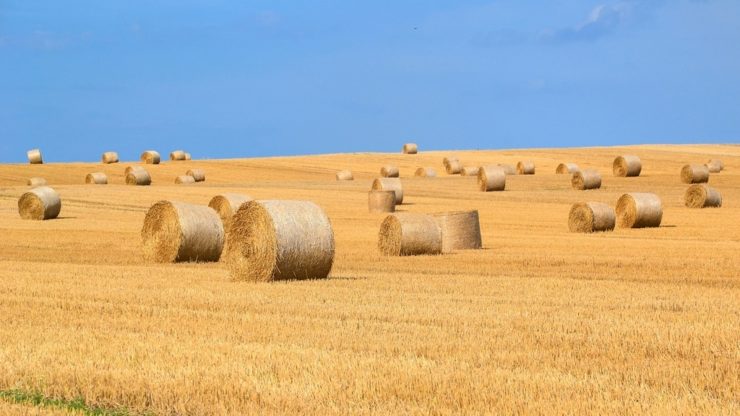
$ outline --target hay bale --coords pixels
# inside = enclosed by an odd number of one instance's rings
[[[445,165],[445,169],[447,174],[453,175],[456,174],[460,174],[463,168],[463,167],[460,161],[456,160],[449,160],[448,164]]]
[[[498,164],[497,166],[501,167],[504,171],[506,175],[515,175],[517,174],[517,170],[516,169],[513,165],[505,164]]]
[[[442,236],[442,252],[447,253],[456,250],[461,250],[478,249],[482,248],[482,242],[478,210],[472,211],[464,211],[437,213],[432,215],[440,228]]]
[[[38,149],[34,149],[27,151],[27,156],[30,164],[43,164],[43,161],[41,151]]]
[[[615,228],[616,216],[615,210],[610,206],[606,204],[598,202],[589,202],[587,203],[577,203],[572,206],[569,215],[568,225],[571,232],[587,233],[603,231],[610,231]]]
[[[576,164],[572,163],[562,163],[557,166],[556,170],[556,174],[572,174],[580,170],[578,166]]]
[[[133,171],[137,170],[144,171],[146,172],[145,168],[144,168],[140,166],[134,166],[127,166],[124,171],[124,176],[126,176],[132,172]]]
[[[720,160],[716,159],[712,159],[708,161],[706,165],[710,173],[717,173],[721,172],[724,168],[723,162]]]
[[[240,207],[233,219],[232,227],[227,239],[228,252],[226,259],[233,280],[264,281],[273,281],[293,279],[322,279],[327,277],[332,268],[335,251],[334,235],[330,221],[322,208],[312,202],[306,201],[250,201]]]
[[[616,208],[617,220],[617,225],[622,228],[632,228],[659,227],[662,219],[662,203],[660,199],[657,195],[650,193],[629,193],[621,196],[617,202]]]
[[[145,169],[138,167],[134,168],[125,175],[125,181],[127,185],[143,186],[147,186],[151,184],[152,180],[150,175]]]
[[[180,175],[175,178],[175,184],[191,184],[196,182],[195,178],[189,175]]]
[[[418,148],[417,144],[413,143],[407,143],[403,145],[403,150],[402,150],[404,154],[417,154],[418,152]]]
[[[378,248],[383,255],[390,256],[406,256],[417,255],[440,254],[443,246],[441,230],[435,218],[430,215],[415,213],[397,213],[387,216],[380,226]]]
[[[398,178],[400,175],[399,168],[395,166],[390,165],[386,165],[381,168],[380,173],[382,177],[391,178]]]
[[[455,156],[449,156],[443,158],[443,165],[445,168],[446,171],[447,169],[449,164],[453,161],[459,161],[459,159]]]
[[[613,163],[613,172],[614,176],[619,177],[636,177],[640,175],[642,167],[640,158],[638,156],[630,155],[624,155],[616,158]]]
[[[104,164],[108,164],[117,163],[119,162],[119,157],[117,153],[118,152],[109,151],[103,153],[101,158],[101,162]]]
[[[480,190],[484,192],[497,191],[502,191],[505,189],[506,177],[505,171],[500,166],[485,166],[480,168],[478,175],[478,185]]]
[[[352,181],[354,180],[353,173],[349,170],[343,170],[336,173],[336,180],[339,181]]]
[[[395,204],[400,206],[403,202],[403,198],[404,196],[403,191],[402,184],[399,178],[376,178],[373,182],[371,190],[379,190],[394,191],[395,197]]]
[[[534,175],[535,173],[535,166],[534,162],[528,160],[526,161],[519,161],[516,166],[517,174],[522,175]]]
[[[224,243],[224,230],[221,220],[214,210],[208,207],[172,201],[160,201],[151,206],[145,217],[141,233],[144,259],[148,261],[162,263],[185,262],[189,261],[204,262],[213,262],[218,261],[221,255]]]
[[[685,195],[685,205],[690,208],[721,207],[722,205],[722,196],[717,190],[705,184],[694,184],[687,189]]]
[[[685,183],[689,184],[696,183],[704,183],[708,182],[710,174],[708,166],[702,165],[685,165],[681,170],[681,180]]]
[[[368,192],[368,207],[370,213],[391,213],[395,212],[395,207],[396,203],[395,198],[395,192],[393,191],[372,190]]]
[[[189,161],[193,158],[192,157],[190,153],[186,152],[184,153],[184,157],[185,159],[183,160]]]
[[[96,173],[91,173],[86,175],[85,182],[87,184],[107,184],[108,180],[106,174],[102,172],[94,172]]]
[[[52,188],[44,186],[40,186],[29,191],[23,194],[18,201],[18,210],[22,219],[31,220],[44,220],[57,218],[61,210],[61,200],[57,192]]]
[[[43,178],[37,177],[32,177],[27,180],[27,185],[32,187],[45,186],[47,185],[47,181]]]
[[[205,181],[205,174],[203,170],[201,169],[191,169],[186,172],[186,176],[191,176],[195,181],[196,182],[201,182]]]
[[[141,162],[147,164],[159,164],[161,160],[160,155],[157,151],[151,150],[147,150],[142,153],[140,157]]]
[[[176,150],[171,152],[169,156],[171,161],[181,161],[186,160],[186,154],[184,151],[180,150]]]
[[[579,190],[584,190],[597,189],[601,187],[602,179],[601,174],[597,170],[589,169],[584,170],[575,172],[572,177],[572,185],[574,189]]]
[[[213,197],[209,202],[208,206],[215,210],[221,219],[225,233],[228,234],[232,223],[234,215],[242,204],[253,200],[252,196],[230,193],[224,193]]]
[[[477,176],[481,168],[477,167],[472,167],[468,166],[470,167],[463,167],[460,173],[461,176]]]
[[[419,167],[415,172],[415,176],[420,177],[436,177],[437,175],[436,171],[433,168],[429,167]]]

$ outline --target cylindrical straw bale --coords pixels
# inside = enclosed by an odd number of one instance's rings
[[[322,208],[312,202],[306,201],[251,201],[242,205],[234,216],[231,230],[227,238],[227,254],[226,259],[233,280],[262,281],[272,281],[294,279],[322,279],[327,277],[332,267],[335,251],[334,235],[330,221]]]
[[[175,161],[181,161],[186,160],[186,154],[184,151],[180,150],[175,150],[170,153],[170,160]]]
[[[463,167],[463,168],[460,173],[461,176],[477,176],[481,168],[477,167],[470,166],[468,167]]]
[[[478,210],[470,211],[448,212],[433,214],[440,228],[442,235],[442,252],[447,253],[456,250],[481,249],[482,244]]]
[[[415,176],[420,177],[436,177],[437,175],[436,171],[433,168],[429,167],[419,167],[415,172]]]
[[[460,161],[456,160],[449,160],[448,164],[445,167],[446,172],[451,175],[458,174],[460,174],[463,168],[463,167]]]
[[[354,180],[354,179],[352,171],[348,170],[343,170],[336,173],[336,180],[339,181],[350,181]]]
[[[681,170],[681,180],[685,183],[689,184],[696,183],[705,183],[709,181],[709,177],[710,175],[708,167],[704,165],[685,165]]]
[[[572,185],[574,189],[579,190],[584,190],[597,189],[601,187],[602,179],[601,174],[597,170],[589,169],[584,170],[573,173],[572,180]]]
[[[160,154],[156,151],[152,150],[147,150],[142,153],[140,157],[141,162],[147,164],[159,164],[161,160]]]
[[[252,196],[230,193],[226,193],[215,196],[211,199],[208,205],[210,207],[216,211],[221,219],[224,227],[224,231],[228,234],[230,230],[234,215],[242,204],[253,200]]]
[[[144,168],[140,166],[135,166],[127,166],[124,171],[124,176],[126,176],[133,171],[138,170],[146,171],[145,168]]]
[[[399,176],[399,168],[395,166],[390,165],[386,165],[381,168],[380,173],[382,177],[389,178],[398,178]]]
[[[380,227],[378,247],[382,254],[388,256],[404,256],[434,254],[441,254],[443,245],[441,230],[435,218],[430,215],[415,213],[396,213],[386,217]]]
[[[562,163],[557,166],[556,170],[556,174],[571,174],[576,172],[580,170],[578,166],[576,164],[572,163]]]
[[[650,193],[629,193],[621,196],[617,202],[616,208],[617,220],[617,225],[622,228],[632,228],[659,227],[662,219],[662,203],[660,199],[657,195]]]
[[[191,169],[186,172],[186,175],[191,176],[195,181],[196,182],[201,182],[205,181],[205,174],[203,170],[201,169]]]
[[[535,173],[535,165],[533,161],[532,161],[526,160],[528,161],[519,161],[516,166],[517,172],[520,175],[534,175]]]
[[[706,165],[710,173],[717,173],[721,172],[724,168],[723,162],[720,160],[716,159],[712,159],[708,161]]]
[[[188,161],[192,159],[192,157],[190,153],[186,152],[184,154],[184,160]]]
[[[624,155],[616,158],[613,163],[613,172],[614,176],[621,177],[636,177],[640,175],[642,167],[640,158],[638,156],[630,155]]]
[[[395,197],[395,204],[400,206],[403,202],[404,195],[401,180],[398,178],[376,178],[373,183],[371,190],[379,190],[394,191]]]
[[[602,231],[610,231],[615,228],[616,216],[615,209],[606,204],[598,202],[590,202],[586,203],[577,203],[573,205],[570,211],[568,224],[571,232],[588,233]]]
[[[103,153],[101,158],[101,162],[104,164],[108,164],[117,163],[119,162],[119,157],[117,153],[118,152],[109,151]]]
[[[147,186],[151,184],[152,180],[150,175],[144,168],[136,167],[129,172],[125,177],[125,181],[127,185]]]
[[[196,182],[195,178],[189,175],[180,175],[175,178],[175,184],[191,184]]]
[[[406,154],[417,154],[418,152],[418,148],[417,144],[413,143],[407,143],[403,145],[403,153]]]
[[[45,186],[47,185],[47,181],[43,178],[37,177],[28,178],[27,185],[32,187]]]
[[[18,210],[22,219],[33,220],[44,220],[57,218],[61,210],[61,200],[58,194],[54,189],[44,186],[40,186],[32,189],[22,195],[18,202]]]
[[[145,217],[143,227],[141,232],[144,258],[148,261],[166,263],[194,261],[201,262],[213,262],[218,261],[221,255],[224,243],[224,231],[222,223],[217,213],[209,207],[172,201],[160,201],[151,206]]]
[[[27,156],[30,164],[43,164],[43,161],[41,151],[38,149],[34,149],[27,151]]]
[[[395,212],[395,191],[388,191],[372,190],[368,192],[368,207],[370,213],[391,213]]]
[[[721,207],[722,205],[722,196],[717,190],[705,184],[694,184],[688,188],[685,194],[685,205],[690,208]]]
[[[86,175],[85,182],[87,184],[107,184],[108,182],[107,176],[105,173],[101,172],[97,172],[93,173],[90,173]]]
[[[485,166],[480,168],[478,175],[478,185],[480,190],[484,192],[497,191],[502,191],[505,189],[506,179],[506,175],[504,169],[498,166]]]
[[[443,158],[443,165],[447,171],[448,165],[449,165],[451,161],[459,161],[459,159],[455,156],[449,156]]]
[[[517,170],[516,169],[513,165],[505,164],[498,164],[497,166],[501,167],[504,171],[506,175],[515,175],[517,174]]]

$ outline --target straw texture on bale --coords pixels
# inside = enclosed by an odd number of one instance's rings
[[[117,152],[110,151],[102,153],[101,162],[104,164],[118,163],[119,162],[119,158]]]
[[[616,158],[613,163],[613,172],[614,176],[621,177],[636,177],[640,175],[642,168],[641,161],[638,156],[630,155],[624,155]]]
[[[459,159],[455,156],[449,156],[443,158],[443,166],[444,166],[446,170],[451,161],[459,161]]]
[[[400,206],[403,202],[404,195],[401,180],[398,178],[376,178],[373,182],[371,190],[377,190],[394,191],[395,197],[395,204]]]
[[[197,182],[201,182],[205,181],[205,174],[203,170],[201,169],[191,169],[186,172],[186,175],[190,176]]]
[[[708,161],[706,165],[711,173],[717,173],[721,172],[724,168],[724,165],[722,161],[718,159],[712,159]]]
[[[480,190],[484,192],[497,191],[505,191],[506,177],[505,171],[500,166],[485,166],[480,168],[478,175],[478,185]]]
[[[403,145],[403,153],[406,154],[417,154],[418,152],[418,148],[417,144],[413,143],[407,143]]]
[[[685,165],[681,170],[681,180],[685,183],[689,184],[696,183],[705,183],[709,181],[710,172],[708,167],[704,165]]]
[[[147,164],[159,164],[161,160],[160,154],[156,151],[152,150],[147,150],[142,153],[140,157],[141,162]]]
[[[336,173],[336,180],[339,181],[350,181],[354,180],[353,173],[349,170],[343,170]]]
[[[395,212],[395,191],[388,191],[372,190],[368,192],[368,207],[370,213],[391,213]]]
[[[481,168],[477,167],[463,167],[463,168],[460,173],[461,176],[477,176]]]
[[[144,168],[140,166],[127,166],[124,171],[124,175],[126,176],[133,171],[137,171],[136,170],[140,171],[144,171],[146,172],[145,168]]]
[[[479,219],[479,214],[477,210],[470,211],[448,212],[432,214],[440,228],[442,236],[442,252],[447,253],[456,250],[463,250],[478,249],[482,248],[482,243]]]
[[[534,175],[535,173],[535,166],[534,162],[530,161],[519,161],[517,164],[516,168],[519,175]]]
[[[228,251],[226,259],[233,280],[260,281],[273,281],[295,279],[322,279],[327,277],[332,268],[335,251],[334,233],[329,219],[321,207],[312,202],[306,201],[251,201],[241,206],[234,217],[232,227],[227,238]]]
[[[43,178],[37,177],[33,177],[28,179],[27,184],[29,186],[36,187],[41,186],[45,186],[47,185],[47,181]]]
[[[171,152],[169,156],[171,161],[179,161],[186,160],[186,154],[184,151],[180,150],[176,150]]]
[[[27,151],[27,156],[30,164],[43,164],[43,161],[41,151],[38,149],[34,149]]]
[[[557,166],[556,170],[556,174],[571,174],[576,172],[580,170],[578,166],[576,164],[572,163],[562,163]]]
[[[617,202],[616,208],[617,220],[617,225],[621,228],[634,228],[659,227],[662,219],[662,203],[660,199],[657,195],[650,193],[629,193],[621,196]]]
[[[189,184],[194,183],[197,181],[192,176],[188,175],[180,175],[175,178],[175,184]]]
[[[456,174],[460,174],[463,168],[461,162],[455,159],[453,160],[449,160],[448,162],[445,166],[446,173],[452,175]]]
[[[190,261],[205,262],[213,262],[218,261],[221,255],[224,243],[224,231],[222,223],[217,213],[209,207],[173,201],[160,201],[151,206],[146,215],[141,233],[144,258],[148,261],[160,263],[186,262]]]
[[[127,185],[146,186],[150,185],[152,181],[150,176],[148,172],[144,169],[139,167],[135,167],[125,176],[125,181]]]
[[[192,157],[190,153],[186,152],[184,154],[184,160],[188,161],[192,159]]]
[[[501,167],[504,171],[506,175],[516,175],[517,173],[517,171],[515,167],[511,165],[507,164],[498,164],[497,166]]]
[[[436,177],[437,175],[436,171],[433,168],[429,167],[419,167],[415,172],[415,176],[420,177]]]
[[[96,173],[91,173],[86,175],[85,182],[87,184],[107,184],[108,182],[107,176],[105,173],[101,172],[94,172]]]
[[[577,203],[572,206],[569,215],[568,225],[571,232],[587,233],[603,231],[610,231],[615,228],[616,218],[616,214],[614,208],[606,204],[598,202],[589,202],[587,203]]]
[[[721,207],[722,205],[722,196],[717,190],[705,184],[693,184],[687,189],[685,195],[685,205],[690,208]]]
[[[573,173],[572,180],[572,185],[574,189],[579,190],[584,190],[597,189],[601,187],[602,179],[601,174],[597,170],[589,169],[584,170]]]
[[[390,165],[386,165],[381,168],[380,173],[382,177],[391,178],[397,178],[400,176],[399,169],[398,167]]]
[[[242,204],[253,200],[252,196],[230,193],[225,193],[213,197],[209,202],[208,206],[215,210],[221,219],[225,233],[229,233],[233,218],[234,215]]]
[[[440,254],[443,246],[441,230],[435,218],[430,215],[415,213],[398,213],[387,216],[380,226],[378,248],[383,255],[390,256],[406,256]]]
[[[61,200],[58,194],[54,189],[44,186],[40,186],[32,189],[22,195],[18,202],[18,210],[22,219],[33,220],[43,220],[52,219],[57,218],[61,210]]]

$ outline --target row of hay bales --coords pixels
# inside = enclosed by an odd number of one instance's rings
[[[145,150],[140,156],[141,162],[147,164],[159,164],[161,160],[160,154],[154,150]],[[27,152],[27,157],[30,164],[43,164],[43,158],[40,149],[32,149]],[[191,154],[182,150],[176,150],[171,152],[169,156],[171,161],[187,161],[192,159]],[[101,163],[106,164],[119,163],[119,157],[117,152],[113,151],[105,151],[101,157]]]
[[[145,186],[151,185],[152,181],[151,176],[145,168],[140,166],[128,166],[124,171],[124,180],[126,185]],[[201,169],[189,169],[185,175],[176,176],[174,183],[178,184],[185,184],[205,181],[205,172]],[[94,172],[86,175],[85,180],[85,184],[104,185],[108,184],[108,176],[103,172]],[[47,185],[47,181],[43,178],[36,177],[28,178],[27,185],[34,187]]]
[[[401,256],[430,255],[448,253],[458,250],[469,250],[482,248],[482,242],[478,210],[429,214],[413,213],[395,213],[387,216],[381,224],[378,236],[378,248],[381,254],[388,256]]]

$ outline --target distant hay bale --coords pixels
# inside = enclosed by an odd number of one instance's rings
[[[415,172],[415,176],[420,177],[436,177],[437,175],[436,171],[433,168],[429,167],[419,167]]]
[[[186,172],[186,176],[191,176],[195,181],[196,182],[202,182],[206,179],[204,171],[201,169],[191,169]]]
[[[443,158],[443,165],[447,171],[447,168],[451,161],[459,161],[459,159],[455,156],[449,156]]]
[[[598,202],[589,202],[587,203],[577,203],[572,206],[569,215],[568,225],[571,232],[587,233],[605,231],[610,231],[615,228],[616,216],[615,210],[610,206],[606,204]]]
[[[186,160],[186,154],[184,151],[180,150],[176,150],[171,152],[169,156],[171,161],[181,161]]]
[[[336,173],[336,180],[339,181],[352,181],[354,180],[353,173],[349,170],[343,170]]]
[[[253,200],[252,196],[232,193],[224,193],[213,197],[209,202],[208,206],[215,210],[221,219],[225,233],[229,234],[234,215],[242,204]]]
[[[184,154],[184,160],[189,161],[193,158],[192,157],[190,153],[186,152]]]
[[[511,165],[507,164],[498,164],[497,166],[501,167],[504,171],[506,175],[516,175],[517,173],[517,171],[515,167]]]
[[[395,192],[391,190],[387,191],[377,190],[372,190],[368,192],[368,207],[370,213],[391,213],[395,212],[396,199],[395,198]]]
[[[108,164],[117,163],[119,162],[119,157],[117,153],[118,152],[109,151],[103,153],[101,158],[101,162],[104,164]]]
[[[142,153],[140,157],[141,162],[147,164],[159,164],[161,160],[160,154],[156,151],[152,150],[147,150]]]
[[[22,219],[31,220],[44,220],[57,218],[61,210],[61,200],[57,192],[52,188],[44,186],[40,186],[32,189],[21,196],[18,202],[18,210]]]
[[[27,156],[30,164],[43,164],[43,161],[41,151],[38,149],[34,149],[27,151]]]
[[[47,181],[43,178],[37,177],[32,177],[27,180],[27,185],[32,187],[45,186],[47,185]]]
[[[534,175],[535,173],[535,166],[534,162],[528,160],[526,161],[519,161],[517,164],[516,169],[518,174],[521,175]]]
[[[404,195],[401,180],[398,178],[376,178],[373,182],[371,190],[379,190],[394,191],[395,197],[395,204],[400,206],[403,202]]]
[[[724,168],[723,162],[720,160],[716,159],[712,159],[708,161],[706,165],[710,173],[717,173],[721,172]]]
[[[689,184],[696,183],[705,183],[709,181],[710,172],[708,167],[704,165],[685,165],[681,170],[681,180],[685,183]]]
[[[383,255],[390,256],[404,256],[442,254],[443,243],[441,230],[435,218],[430,215],[415,213],[397,213],[387,216],[380,226],[378,248]]]
[[[147,170],[143,167],[134,165],[132,166],[127,166],[124,171],[124,176],[126,176],[133,171],[138,170],[147,172],[145,171]]]
[[[572,177],[572,187],[577,190],[586,190],[597,189],[601,187],[602,179],[601,174],[597,170],[589,169],[584,170],[575,172]]]
[[[621,196],[617,202],[616,208],[617,220],[617,225],[622,228],[632,228],[659,227],[662,219],[662,203],[660,199],[657,195],[650,193],[629,193]]]
[[[616,158],[613,163],[613,172],[614,176],[619,177],[636,177],[640,175],[642,168],[641,161],[638,156],[630,155],[624,155]]]
[[[418,152],[418,148],[417,144],[413,143],[407,143],[403,145],[403,150],[402,150],[404,154],[417,154]]]
[[[722,196],[717,190],[705,184],[694,184],[687,189],[685,195],[685,205],[690,208],[721,207],[722,205]]]
[[[109,183],[108,182],[107,176],[105,173],[101,172],[97,172],[93,173],[90,173],[86,175],[85,182],[87,184],[98,184],[100,185]]]
[[[504,169],[498,166],[485,166],[480,168],[478,175],[478,185],[480,190],[484,192],[497,191],[501,191],[505,190],[506,176]]]
[[[447,253],[456,250],[461,250],[480,249],[482,246],[481,234],[478,210],[472,211],[463,211],[438,213],[432,214],[440,228],[442,236],[442,252]]]
[[[172,201],[160,201],[151,206],[145,217],[141,233],[144,259],[148,261],[160,263],[186,262],[190,261],[203,262],[213,262],[218,261],[221,255],[224,243],[224,231],[222,223],[217,213],[209,207]]]
[[[380,173],[382,177],[391,178],[397,178],[400,176],[399,169],[398,167],[390,165],[386,165],[381,168]]]
[[[175,178],[175,184],[191,184],[196,182],[195,178],[189,175],[180,175]]]
[[[456,174],[460,174],[463,168],[461,162],[455,159],[451,160],[449,160],[447,164],[445,166],[446,173],[452,175]]]
[[[250,201],[240,207],[233,218],[233,224],[227,239],[227,251],[226,260],[233,280],[260,281],[275,281],[293,279],[326,279],[332,268],[335,251],[334,233],[329,219],[322,208],[310,201]]]
[[[125,181],[127,185],[143,186],[147,186],[151,184],[152,180],[150,175],[144,168],[136,167],[131,170],[125,177]]]
[[[556,170],[556,174],[572,174],[580,170],[578,166],[576,164],[572,163],[562,163],[557,166]]]
[[[463,167],[460,173],[461,176],[477,176],[480,170],[480,167],[474,167],[471,166],[467,167]]]

